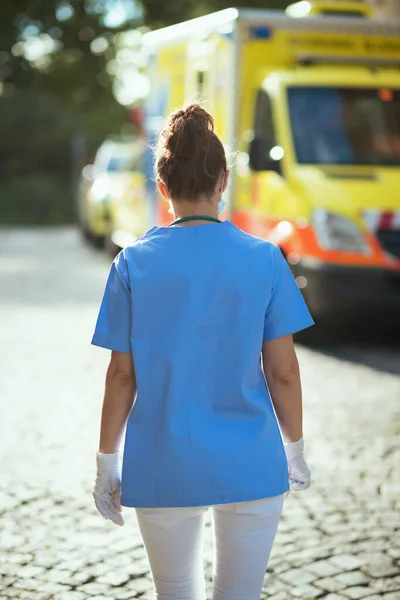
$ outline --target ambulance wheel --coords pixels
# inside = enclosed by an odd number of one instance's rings
[[[113,259],[114,259],[121,250],[121,247],[114,243],[109,234],[106,238],[105,243],[105,248],[108,255]]]
[[[91,239],[91,236],[90,231],[86,223],[83,222],[79,220],[78,223],[78,228],[83,240],[90,243]]]
[[[106,237],[97,235],[91,234],[90,233],[90,237],[89,241],[93,247],[99,249],[103,249],[105,246],[105,238]]]
[[[104,248],[105,240],[105,236],[101,235],[94,235],[87,225],[87,224],[82,222],[78,222],[78,226],[82,237],[85,242],[89,244],[95,248],[100,249]]]

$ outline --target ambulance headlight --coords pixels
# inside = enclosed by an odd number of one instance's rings
[[[99,203],[104,202],[108,199],[110,188],[109,183],[107,178],[103,177],[98,177],[94,182],[91,188],[91,194],[94,201]]]
[[[334,250],[363,253],[368,253],[370,249],[366,241],[363,233],[357,224],[342,216],[330,212],[324,209],[320,208],[314,210],[312,219],[315,232],[320,246],[325,249]]]

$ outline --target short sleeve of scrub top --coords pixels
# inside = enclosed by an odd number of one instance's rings
[[[273,278],[270,298],[265,315],[264,330],[263,340],[266,341],[272,340],[286,335],[293,334],[314,324],[313,320],[290,269],[279,247],[275,247],[273,257]]]
[[[94,334],[91,343],[96,346],[125,353],[132,353],[130,340],[131,324],[131,296],[127,276],[124,272],[124,260],[121,252],[114,261],[111,266],[98,316]]]

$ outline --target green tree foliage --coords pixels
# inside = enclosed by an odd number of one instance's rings
[[[118,133],[127,116],[127,111],[116,102],[112,92],[112,81],[106,70],[107,63],[112,53],[112,41],[117,29],[106,26],[102,18],[108,9],[106,0],[93,2],[81,0],[4,0],[0,14],[0,108],[2,116],[0,123],[0,175],[2,183],[0,190],[0,222],[52,222],[73,219],[73,183],[79,163],[90,160],[97,146],[107,134]],[[46,42],[49,48],[49,53],[43,53]],[[123,27],[133,26],[127,21]]]

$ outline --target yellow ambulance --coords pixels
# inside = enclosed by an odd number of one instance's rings
[[[149,228],[150,218],[148,211],[149,204],[146,200],[146,191],[142,165],[145,145],[144,140],[139,136],[110,136],[102,143],[97,152],[93,165],[84,166],[79,184],[77,201],[78,224],[86,239],[96,246],[101,247],[105,245],[110,254],[115,256],[120,248],[127,245],[140,236]]]
[[[280,246],[314,315],[335,314],[342,318],[378,312],[400,318],[400,22],[373,18],[365,5],[352,2],[303,2],[288,7],[286,13],[276,11],[229,9],[145,34],[143,40],[151,89],[145,108],[145,121],[149,142],[154,141],[166,115],[185,102],[197,99],[215,116],[217,132],[234,158],[225,215],[245,231],[272,241]],[[170,216],[151,185],[147,185],[149,197],[155,208],[158,222],[170,221]],[[147,180],[151,181],[152,160],[148,160]]]

